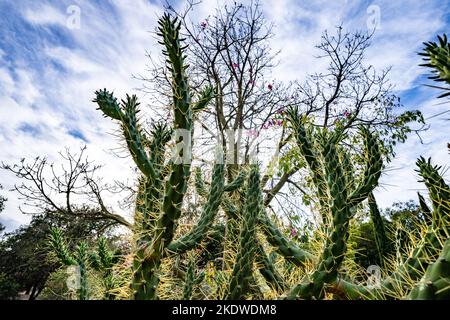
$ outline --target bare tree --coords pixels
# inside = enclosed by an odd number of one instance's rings
[[[86,147],[83,147],[78,154],[72,154],[68,148],[60,154],[64,162],[59,169],[54,163],[49,163],[47,158],[36,157],[33,161],[29,162],[22,158],[18,164],[10,165],[2,163],[1,168],[13,173],[21,180],[21,184],[15,184],[14,189],[19,195],[19,199],[23,200],[23,205],[20,209],[22,213],[31,214],[41,214],[45,212],[51,212],[68,216],[81,216],[89,220],[107,220],[112,225],[122,225],[130,228],[132,224],[118,214],[114,213],[105,203],[103,199],[103,194],[112,191],[112,186],[103,183],[101,178],[96,175],[101,166],[93,164],[85,155]]]

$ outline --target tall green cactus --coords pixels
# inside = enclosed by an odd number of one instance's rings
[[[258,166],[253,164],[249,173],[244,215],[241,220],[239,248],[230,281],[227,298],[232,300],[243,299],[250,290],[250,286],[253,279],[253,264],[255,260],[256,249],[255,248],[257,219],[262,209],[262,196],[260,188],[260,176]]]
[[[142,173],[140,180],[136,206],[136,221],[134,229],[136,237],[133,266],[133,277],[131,285],[135,299],[155,299],[159,280],[159,270],[162,258],[175,254],[180,254],[192,249],[202,241],[216,216],[224,188],[224,169],[223,160],[218,158],[214,170],[211,191],[198,223],[189,233],[174,241],[177,221],[181,216],[181,208],[188,185],[188,180],[190,176],[193,127],[193,113],[203,110],[212,98],[213,90],[209,86],[202,91],[197,102],[192,101],[186,70],[187,69],[185,52],[180,35],[181,22],[165,14],[159,21],[158,35],[161,39],[160,43],[164,46],[163,54],[167,57],[167,67],[171,74],[173,103],[172,108],[174,118],[172,128],[157,124],[151,131],[152,138],[148,139],[138,120],[139,105],[136,96],[127,96],[119,105],[111,93],[105,90],[97,91],[95,101],[106,116],[119,121],[129,150],[137,166]],[[167,142],[173,129],[175,136],[174,156],[167,162],[164,156]]]
[[[315,264],[313,272],[302,279],[286,293],[288,298],[321,299],[329,287],[334,285],[351,297],[389,297],[396,288],[405,284],[406,278],[418,281],[428,267],[424,283],[431,281],[436,289],[441,287],[440,277],[448,277],[441,270],[447,259],[447,250],[442,253],[442,259],[432,265],[430,258],[438,255],[442,248],[441,240],[447,233],[450,194],[437,168],[420,158],[418,162],[419,170],[430,193],[433,209],[427,211],[425,201],[420,197],[422,210],[429,222],[429,229],[422,242],[396,271],[382,282],[381,288],[370,289],[339,279],[338,273],[346,254],[350,220],[361,202],[368,199],[381,259],[385,257],[386,239],[384,227],[372,192],[378,183],[382,168],[381,154],[377,138],[365,126],[358,130],[364,142],[362,170],[353,165],[349,153],[343,146],[344,129],[319,129],[307,124],[307,119],[301,116],[295,107],[287,112],[295,142],[309,170],[322,220],[321,232],[325,235],[323,251],[320,256],[315,256],[284,235],[271,220],[263,206],[259,167],[251,164],[249,173],[241,166],[224,166],[222,156],[218,154],[208,189],[199,168],[195,171],[197,193],[206,199],[198,221],[188,232],[176,238],[177,224],[182,215],[182,206],[191,173],[190,155],[192,151],[193,113],[205,109],[213,95],[213,88],[206,87],[195,103],[192,98],[187,75],[186,50],[180,37],[180,22],[166,14],[159,20],[158,32],[171,77],[173,125],[155,124],[148,135],[138,120],[139,104],[136,95],[128,96],[120,102],[106,89],[97,91],[95,101],[104,115],[119,122],[129,151],[141,174],[136,202],[131,290],[135,299],[156,299],[163,259],[182,255],[199,246],[209,233],[215,230],[225,234],[224,269],[231,272],[227,287],[226,299],[243,299],[255,292],[253,271],[255,264],[274,291],[281,293],[286,290],[286,282],[266,253],[257,232],[262,231],[268,243],[295,268]],[[185,276],[183,298],[190,299],[196,282],[194,261],[190,259]],[[67,248],[60,244],[54,247],[64,263],[87,265],[67,254]],[[174,158],[168,159],[164,155],[174,132]],[[220,206],[225,214],[225,219],[214,225]],[[419,286],[409,296],[418,298],[425,291]],[[227,168],[229,181],[224,181]],[[79,257],[84,257],[82,247]],[[431,293],[436,296],[438,290]],[[103,260],[99,253],[98,260]]]
[[[365,166],[359,184],[352,190],[345,175],[344,168],[348,167],[348,161],[343,161],[348,158],[339,154],[346,152],[338,144],[344,135],[339,129],[331,133],[325,130],[316,133],[318,138],[316,144],[321,149],[319,154],[312,148],[311,133],[306,129],[304,121],[299,115],[297,109],[293,108],[288,113],[289,119],[293,129],[296,140],[301,152],[309,166],[319,201],[320,210],[325,223],[332,222],[332,227],[326,241],[324,250],[314,272],[289,292],[288,297],[293,298],[299,297],[306,299],[314,298],[319,299],[323,297],[325,285],[334,282],[337,278],[338,270],[342,263],[346,250],[346,242],[348,238],[348,227],[352,212],[355,206],[368,197],[377,184],[381,173],[382,165],[381,156],[376,138],[364,126],[359,130],[364,139],[365,149]]]

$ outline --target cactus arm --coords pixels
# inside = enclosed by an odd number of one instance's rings
[[[232,219],[237,220],[238,216],[238,210],[237,206],[233,203],[233,201],[228,195],[224,194],[222,198],[222,207],[226,214],[228,218],[228,219]]]
[[[252,165],[248,180],[248,187],[245,204],[244,216],[241,222],[240,242],[237,256],[229,284],[229,290],[226,299],[233,300],[243,299],[249,291],[253,278],[253,264],[255,256],[256,227],[258,215],[262,208],[262,194],[260,188],[260,175],[258,169],[258,165]]]
[[[372,192],[368,195],[368,200],[371,220],[373,225],[378,254],[379,254],[380,262],[383,262],[383,256],[384,258],[387,250],[388,241],[384,224],[374,196]]]
[[[194,265],[194,261],[192,258],[189,262],[187,270],[185,276],[185,283],[183,291],[183,300],[190,300],[192,295],[193,287],[195,282]]]
[[[194,112],[198,112],[204,110],[212,99],[213,99],[214,93],[214,88],[211,86],[207,86],[202,90],[198,99],[196,103],[195,102],[192,108],[193,113]]]
[[[338,147],[339,152],[340,150],[341,161],[343,168],[345,174],[346,186],[349,190],[351,190],[355,189],[354,184],[355,183],[354,178],[354,169],[352,164],[352,160],[349,153],[345,151],[342,147]]]
[[[311,142],[304,124],[304,120],[300,116],[297,108],[293,108],[287,111],[289,121],[294,132],[294,137],[301,152],[310,170],[313,182],[317,190],[319,203],[322,210],[322,218],[325,225],[329,224],[328,220],[329,218],[326,213],[327,211],[327,205],[325,199],[327,198],[325,191],[326,180],[323,174],[323,171],[313,146]]]
[[[376,138],[368,129],[364,127],[360,127],[360,132],[364,138],[365,150],[366,148],[365,155],[366,159],[364,171],[362,180],[357,187],[349,197],[348,201],[351,206],[354,206],[358,204],[368,197],[369,193],[371,193],[376,186],[377,186],[378,180],[381,174],[382,166],[382,162],[381,155],[378,142]]]
[[[322,258],[312,275],[307,277],[298,285],[289,292],[288,298],[294,298],[299,297],[305,299],[309,299],[314,298],[319,299],[323,297],[325,284],[334,283],[338,274],[338,270],[342,263],[346,250],[346,241],[348,237],[348,227],[350,216],[350,208],[347,204],[347,190],[345,187],[346,182],[340,161],[339,160],[337,149],[334,139],[329,139],[325,131],[322,137],[322,153],[324,160],[324,166],[327,179],[327,186],[330,196],[328,206],[333,218],[333,229],[331,235],[326,241],[324,250],[322,254]]]
[[[409,299],[414,300],[446,300],[450,299],[450,239],[447,239],[439,257],[435,262],[428,267],[425,274],[421,280],[412,290],[408,296]]]
[[[97,90],[95,93],[96,97],[93,102],[98,104],[99,108],[97,109],[102,111],[104,115],[113,119],[120,121],[124,118],[124,114],[117,100],[112,93],[106,90],[106,88],[102,90]]]
[[[93,101],[99,105],[99,109],[107,116],[120,121],[126,142],[134,161],[140,170],[147,176],[155,180],[156,175],[155,170],[145,150],[144,143],[146,139],[138,122],[137,117],[139,103],[135,95],[131,96],[127,95],[125,100],[121,100],[121,107],[111,93],[104,89],[104,90],[95,91],[96,97]]]
[[[149,149],[153,152],[150,152],[150,160],[158,170],[161,176],[164,164],[164,157],[166,145],[171,139],[172,131],[165,123],[158,123],[153,125],[151,132],[152,139],[149,144]]]
[[[233,181],[229,183],[224,187],[224,191],[227,192],[231,192],[236,190],[241,187],[244,181],[245,181],[246,173],[247,172],[243,171],[239,173],[239,174]]]
[[[432,212],[426,203],[425,199],[424,198],[419,192],[417,192],[419,201],[419,205],[420,207],[426,223],[428,225],[430,225],[433,219],[432,214]]]
[[[272,288],[277,291],[280,292],[284,291],[286,287],[286,284],[282,276],[278,272],[276,268],[264,251],[262,245],[258,241],[256,249],[257,251],[256,261],[258,265],[259,270],[261,274]]]
[[[174,129],[181,129],[192,130],[192,115],[190,91],[189,89],[188,82],[185,72],[188,67],[185,63],[185,57],[184,52],[186,48],[181,45],[183,40],[180,36],[179,32],[181,27],[181,23],[177,18],[171,19],[170,15],[164,14],[162,18],[158,21],[159,26],[157,35],[162,38],[162,43],[165,47],[163,53],[167,58],[168,68],[172,75],[172,92],[174,107]]]
[[[67,266],[76,265],[77,263],[75,257],[73,257],[69,250],[65,241],[64,240],[60,229],[56,228],[51,228],[49,238],[49,245],[54,251],[61,263]]]
[[[224,187],[224,164],[219,160],[214,167],[210,191],[201,215],[198,222],[191,231],[177,240],[169,244],[167,248],[167,254],[176,254],[184,252],[193,248],[200,243],[209,228],[210,228],[217,213],[220,205]]]
[[[233,202],[229,196],[224,193],[222,196],[222,200],[221,205],[227,216],[233,218],[237,218],[238,210],[236,206]],[[206,187],[202,175],[201,170],[198,166],[195,170],[195,184],[196,190],[199,195],[203,197],[207,197],[208,192]],[[230,192],[235,191],[240,188],[245,180],[246,174],[245,172],[241,172],[232,182],[224,186],[224,192]]]
[[[321,182],[325,182],[320,166],[317,155],[315,154],[314,149],[307,136],[306,128],[303,123],[303,120],[298,113],[298,111],[295,107],[287,111],[288,119],[291,124],[294,131],[294,136],[301,151],[313,175],[313,177],[317,183]]]
[[[308,252],[300,248],[295,244],[291,241],[287,239],[284,235],[274,224],[263,210],[263,212],[259,218],[259,223],[261,228],[265,235],[267,240],[277,251],[281,255],[287,260],[293,263],[298,266],[304,266],[306,263],[314,260],[314,256]]]
[[[195,176],[195,184],[196,190],[199,195],[203,197],[207,197],[208,193],[205,183],[203,179],[202,172],[200,167],[196,167],[194,172]]]
[[[431,160],[426,161],[424,158],[420,157],[416,163],[419,169],[418,170],[429,192],[429,196],[432,203],[433,209],[433,221],[438,222],[437,220],[439,217],[443,218],[447,223],[450,218],[450,188],[439,173],[440,167],[431,165]]]

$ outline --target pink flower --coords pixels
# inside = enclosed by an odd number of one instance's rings
[[[291,236],[294,237],[298,236],[297,235],[297,230],[293,228],[291,228],[291,232],[290,230],[291,234]]]
[[[200,24],[201,28],[204,29],[207,27],[207,22],[206,21],[202,21]]]
[[[249,130],[247,134],[248,134],[249,137],[253,137],[255,138],[259,136],[257,135],[259,135],[257,130],[256,129],[253,129]]]
[[[273,88],[272,84],[268,84],[268,89],[270,90],[274,89]]]
[[[343,117],[349,118],[351,114],[346,110],[345,110],[343,114],[345,116]]]
[[[238,64],[236,63],[232,63],[232,67],[235,69],[238,68]]]
[[[283,120],[278,120],[277,123],[278,126],[282,126],[283,124]]]

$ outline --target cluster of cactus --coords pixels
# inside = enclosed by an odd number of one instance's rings
[[[183,216],[182,206],[191,174],[191,161],[184,158],[191,155],[194,123],[193,114],[206,108],[213,95],[212,87],[205,88],[194,103],[191,98],[191,89],[188,82],[185,49],[180,38],[180,23],[166,14],[159,21],[159,34],[171,75],[173,124],[170,128],[164,124],[154,124],[148,137],[138,118],[139,104],[136,96],[128,96],[120,102],[106,89],[97,91],[95,101],[104,115],[119,122],[129,151],[140,172],[133,230],[134,235],[132,273],[130,285],[133,299],[157,299],[163,260],[175,257],[185,257],[194,249],[203,250],[209,238],[221,239],[224,244],[221,269],[228,272],[224,298],[229,299],[244,299],[258,292],[256,269],[275,293],[287,299],[323,299],[329,291],[351,298],[391,298],[396,288],[406,285],[405,279],[413,279],[417,285],[408,295],[412,298],[440,298],[449,296],[448,283],[449,244],[440,240],[448,238],[448,225],[450,214],[450,189],[439,174],[439,169],[423,159],[418,160],[419,171],[429,191],[434,208],[428,210],[429,229],[422,241],[400,267],[384,280],[379,288],[371,288],[351,282],[338,276],[347,252],[350,221],[363,201],[368,200],[381,261],[385,255],[387,239],[384,226],[372,192],[378,184],[383,165],[378,138],[367,128],[362,125],[358,131],[363,141],[362,162],[357,167],[353,164],[350,153],[342,143],[346,136],[342,129],[316,128],[293,107],[286,114],[296,146],[308,167],[323,226],[321,230],[325,237],[321,255],[316,255],[287,237],[270,218],[264,204],[261,178],[258,164],[225,166],[222,152],[218,149],[210,183],[205,183],[200,167],[195,170],[195,191],[205,199],[198,222],[186,233],[178,236],[178,225]],[[52,235],[53,248],[65,265],[79,265],[85,277],[88,258],[85,244],[80,243],[74,255],[70,254],[59,233],[55,231]],[[270,246],[278,257],[282,257],[292,269],[313,265],[313,270],[290,287],[271,254],[265,250]],[[194,287],[200,284],[205,276],[191,256],[183,276],[184,285],[183,294],[184,299],[192,299]],[[91,265],[104,270],[105,288],[111,285],[111,256],[101,256],[101,252]],[[175,145],[174,157],[168,158],[168,144],[173,138]],[[80,298],[87,299],[87,281],[84,277],[81,293]],[[221,209],[224,213],[224,219],[217,219]],[[422,207],[427,207],[424,198],[420,197]],[[180,128],[188,134],[180,135]],[[107,246],[102,240],[101,247]],[[228,171],[228,184],[225,177]]]
[[[97,251],[89,251],[87,242],[82,241],[77,244],[72,252],[62,234],[61,230],[57,228],[51,228],[49,238],[49,244],[53,253],[62,264],[68,267],[72,266],[76,267],[76,277],[78,278],[75,284],[77,288],[78,296],[79,300],[88,300],[90,295],[90,289],[88,281],[88,269],[91,268],[101,273],[103,283],[105,291],[105,299],[109,300],[115,298],[111,291],[115,288],[114,281],[114,277],[112,271],[113,266],[118,261],[117,256],[113,251],[109,249],[106,238],[99,238],[98,242]]]

